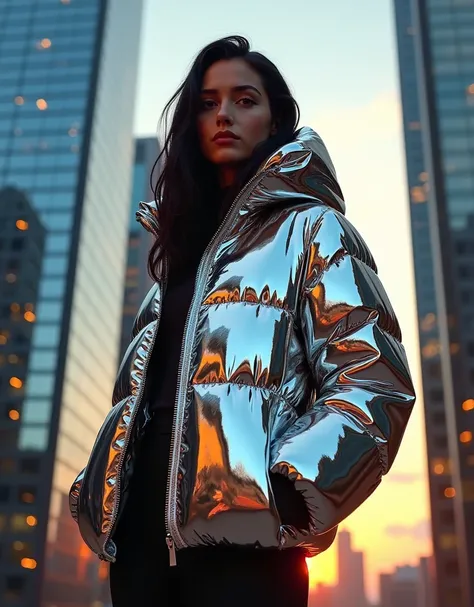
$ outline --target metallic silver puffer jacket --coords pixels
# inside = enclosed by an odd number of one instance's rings
[[[374,491],[396,456],[415,398],[398,322],[376,272],[376,265],[362,238],[344,216],[344,204],[329,155],[319,136],[307,127],[297,133],[294,141],[274,153],[239,194],[204,254],[199,267],[182,348],[171,447],[165,517],[171,565],[175,563],[177,549],[204,545],[231,544],[259,547],[303,547],[310,556],[326,550],[335,538],[337,526]],[[150,418],[145,396],[151,352],[167,344],[155,343],[166,284],[166,270],[162,280],[150,290],[136,318],[132,340],[118,374],[112,408],[99,433],[87,466],[74,482],[70,495],[70,508],[85,541],[104,560],[115,561],[114,531],[124,506],[135,459],[135,449]],[[272,489],[270,472],[288,476],[291,490],[302,493],[312,522],[307,530],[282,524]],[[158,212],[154,203],[141,203],[137,218],[149,231],[157,233]]]

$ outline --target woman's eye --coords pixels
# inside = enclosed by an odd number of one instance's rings
[[[238,101],[238,102],[245,106],[257,105],[253,99],[249,98],[243,98]]]
[[[201,104],[203,109],[212,109],[214,106],[215,108],[215,101],[211,100],[213,99],[208,99],[206,100],[202,100],[202,102]]]

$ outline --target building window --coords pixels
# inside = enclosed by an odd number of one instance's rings
[[[453,510],[449,509],[451,510],[442,510],[440,514],[440,520],[443,525],[448,526],[454,526],[455,523],[454,514]]]
[[[37,491],[36,487],[23,487],[19,487],[18,498],[21,503],[31,504],[36,501]]]
[[[39,458],[23,458],[20,463],[20,469],[22,473],[29,474],[37,474],[40,470],[40,466],[41,462]]]
[[[452,577],[456,577],[456,579],[459,575],[459,565],[457,560],[451,559],[446,562],[446,563],[444,568],[447,576]]]
[[[451,550],[456,548],[458,544],[457,536],[454,534],[441,534],[439,538],[439,540],[440,546],[442,550]]]
[[[23,590],[25,586],[25,578],[18,576],[7,576],[6,581],[6,590],[7,596],[14,598],[21,596]]]
[[[10,486],[0,485],[0,502],[4,502],[2,503],[8,502],[10,494]]]

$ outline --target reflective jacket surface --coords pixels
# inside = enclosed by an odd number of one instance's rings
[[[165,518],[170,555],[185,547],[224,544],[279,548],[302,547],[312,556],[326,549],[334,540],[338,523],[356,509],[374,490],[395,459],[415,398],[397,320],[378,276],[375,263],[362,238],[345,217],[343,199],[330,158],[318,134],[303,127],[292,142],[275,152],[239,194],[202,257],[185,329],[175,405]],[[135,449],[150,419],[146,396],[148,369],[152,349],[167,346],[155,342],[166,285],[166,263],[160,281],[153,286],[137,314],[131,342],[120,367],[113,395],[113,405],[99,433],[88,463],[71,487],[70,508],[86,544],[102,558],[113,562],[117,548],[112,537],[124,505],[135,458]],[[306,530],[282,522],[272,489],[270,472],[291,478],[290,490],[303,494],[311,522]],[[154,203],[141,203],[137,218],[153,234],[158,230],[159,213]]]

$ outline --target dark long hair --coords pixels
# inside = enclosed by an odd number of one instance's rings
[[[245,182],[256,172],[263,161],[275,150],[292,140],[299,120],[299,108],[278,68],[262,54],[251,50],[247,39],[240,36],[231,36],[216,41],[208,45],[199,52],[186,78],[165,107],[161,120],[165,127],[166,137],[163,149],[156,162],[164,161],[163,169],[153,189],[159,208],[159,233],[149,253],[148,270],[152,279],[159,280],[158,265],[164,255],[171,255],[174,260],[181,258],[191,235],[194,218],[206,211],[206,203],[215,198],[219,187],[216,167],[204,158],[200,146],[197,127],[197,118],[200,107],[202,82],[207,69],[218,61],[239,58],[244,59],[252,69],[259,74],[269,99],[272,120],[276,127],[276,133],[257,146],[252,156],[241,169],[229,195],[237,194]],[[168,128],[169,116],[174,111],[170,128]]]

